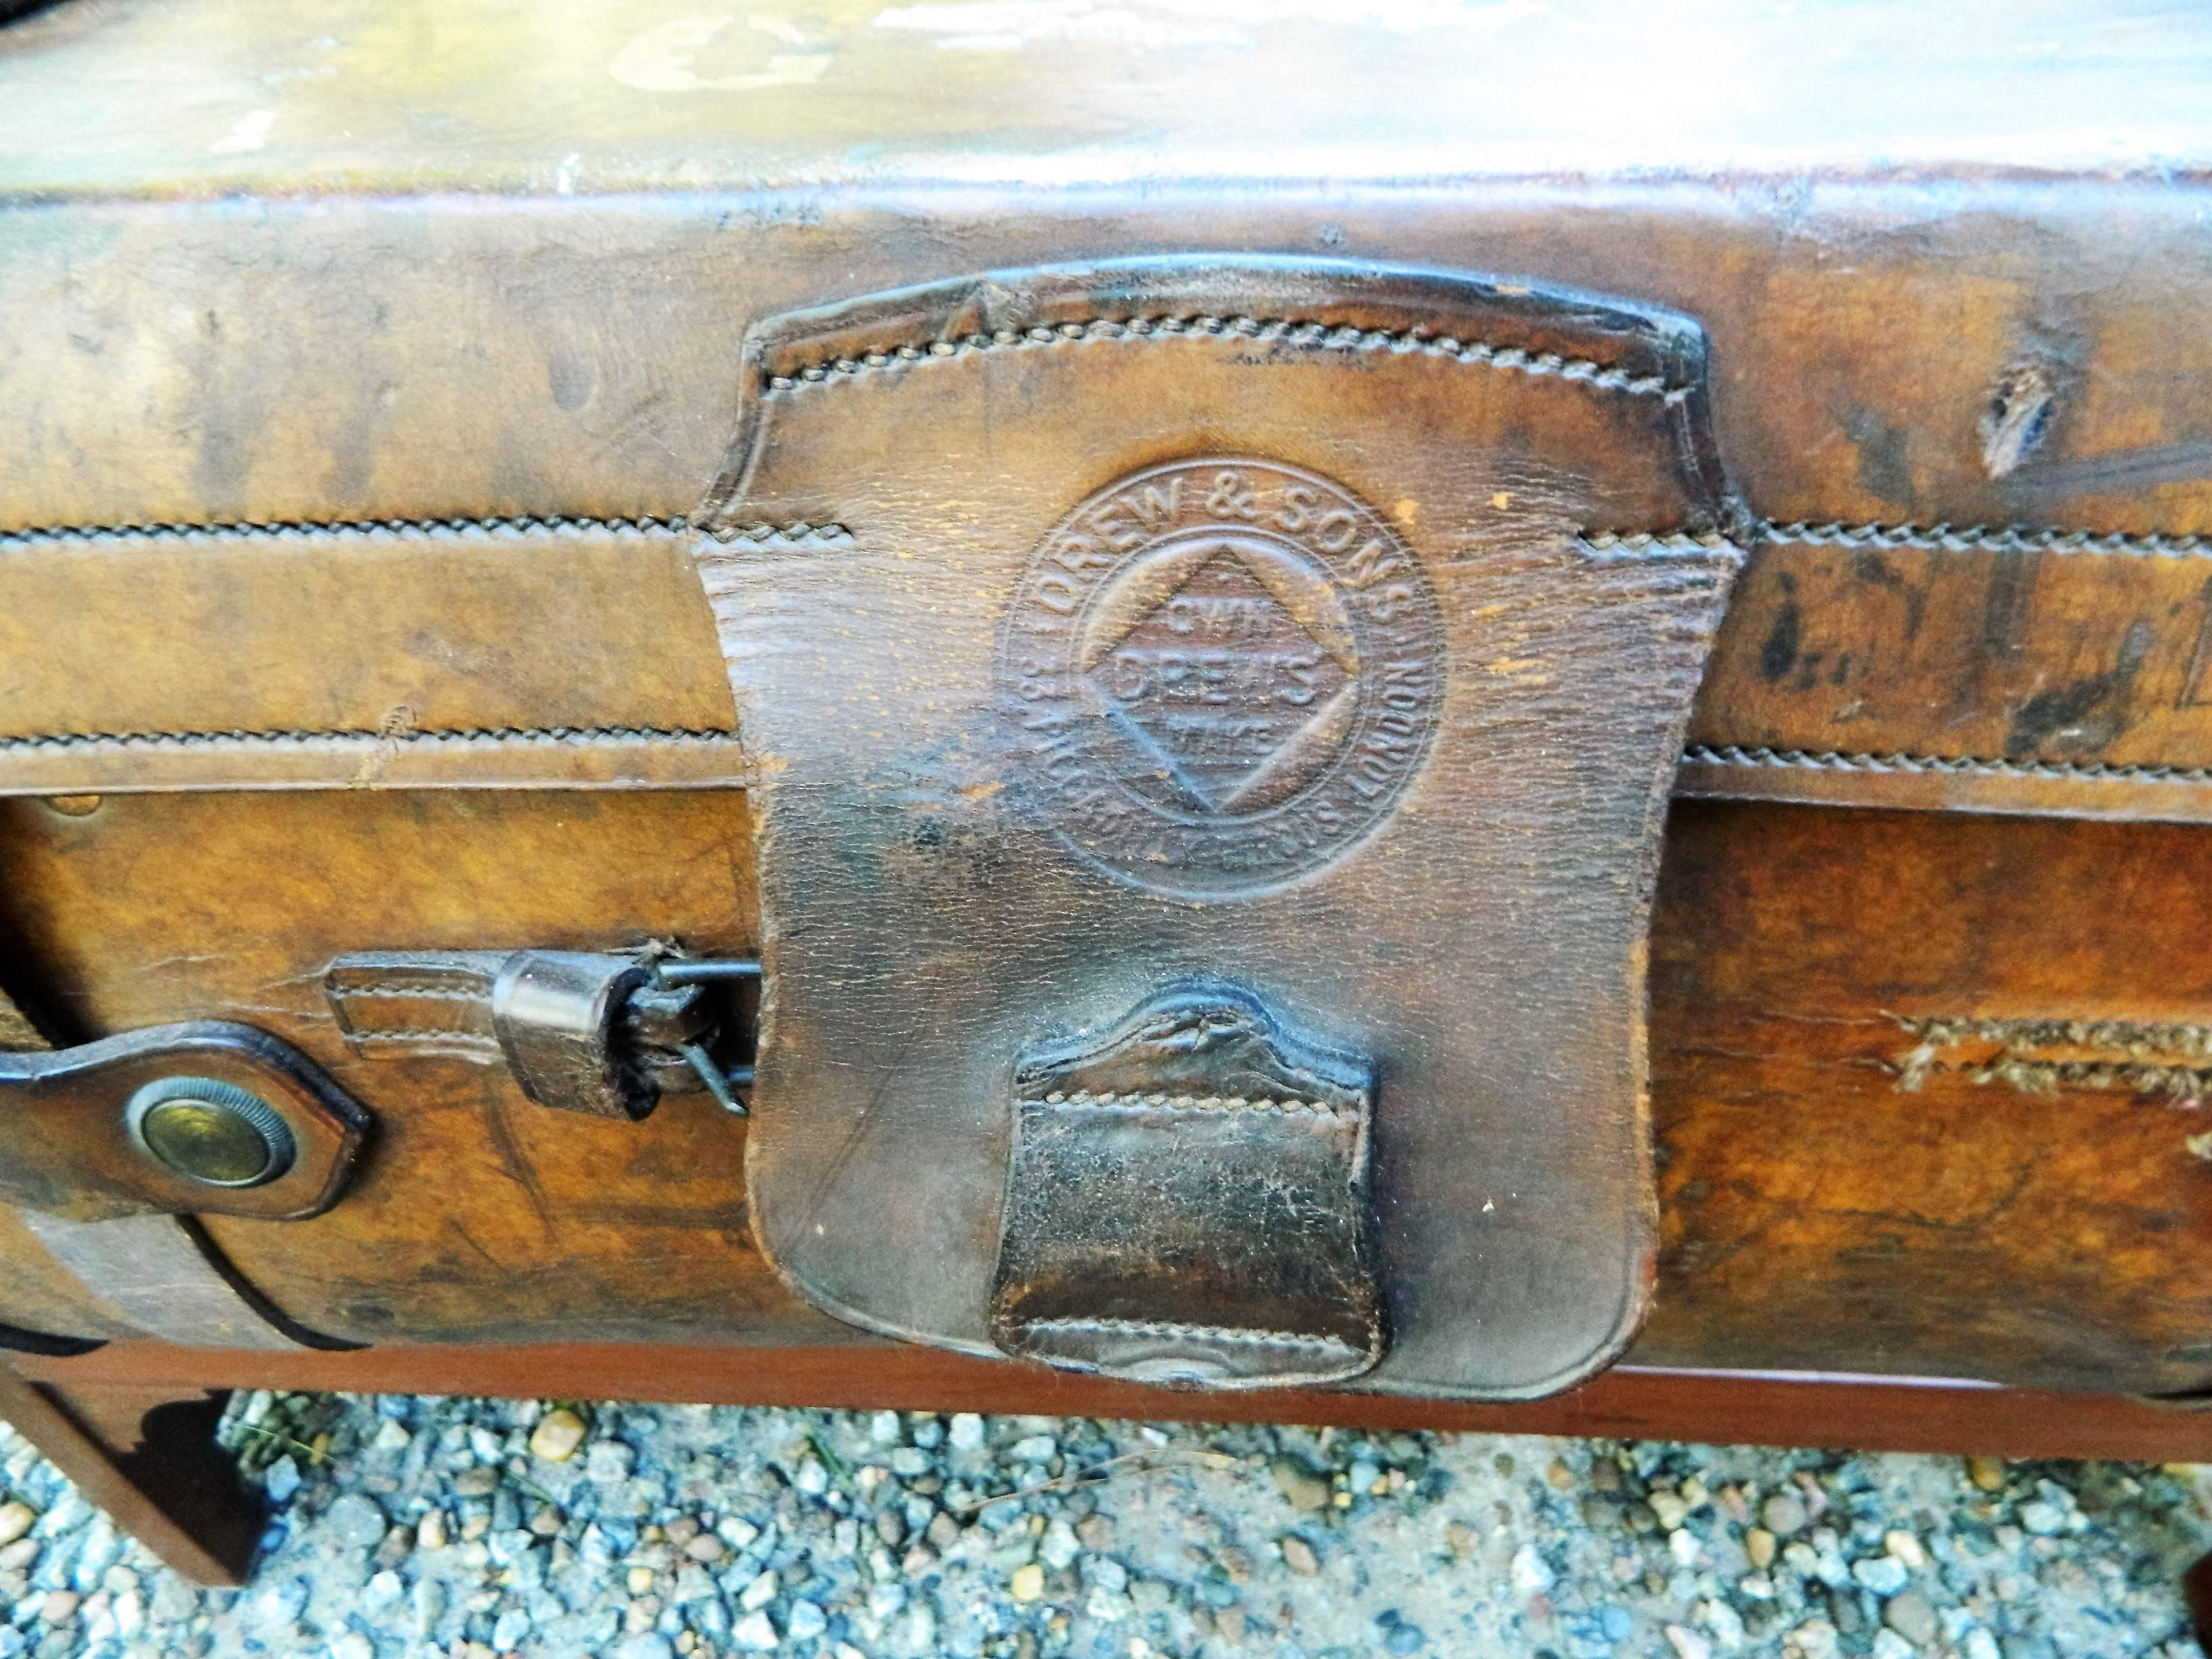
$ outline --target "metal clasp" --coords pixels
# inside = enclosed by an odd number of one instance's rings
[[[551,1108],[634,1121],[648,1115],[666,1095],[705,1090],[733,1115],[747,1115],[740,1093],[753,1084],[749,991],[763,976],[759,961],[748,958],[690,958],[658,952],[624,954],[527,951],[356,952],[337,958],[324,975],[326,994],[350,1048],[363,1058],[447,1057],[506,1066],[528,1098]]]

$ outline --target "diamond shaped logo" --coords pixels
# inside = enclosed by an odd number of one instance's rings
[[[1297,760],[1336,726],[1354,676],[1334,652],[1295,615],[1282,596],[1233,543],[1224,542],[1194,562],[1186,579],[1148,610],[1089,668],[1085,678],[1106,710],[1192,805],[1208,813],[1230,813],[1274,793],[1267,786],[1299,770]]]

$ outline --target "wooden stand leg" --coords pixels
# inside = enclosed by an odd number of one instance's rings
[[[148,1388],[64,1389],[32,1383],[0,1365],[0,1418],[8,1423],[77,1486],[82,1495],[173,1570],[202,1585],[232,1588],[242,1583],[262,1522],[261,1506],[213,1437],[225,1395],[204,1389]]]
[[[2182,1582],[2185,1601],[2200,1644],[2212,1651],[2212,1553],[2209,1553],[2197,1560],[2185,1574]]]

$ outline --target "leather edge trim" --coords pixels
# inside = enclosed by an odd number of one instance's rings
[[[52,543],[387,536],[431,538],[558,533],[626,535],[684,534],[704,525],[679,514],[667,518],[468,517],[341,521],[216,521],[200,524],[44,526],[0,529],[0,553]],[[1741,534],[1757,542],[1793,545],[1910,549],[1935,551],[2030,551],[2144,557],[2212,558],[2212,535],[2096,531],[2032,525],[1971,526],[1758,520],[1744,526]],[[844,524],[746,524],[716,532],[724,538],[760,542],[851,538],[854,532]],[[1590,532],[1583,538],[1595,550],[1639,539],[1626,533]]]
[[[2021,526],[1990,526],[1846,525],[1835,520],[1823,524],[1798,521],[1787,524],[1762,522],[1756,529],[1760,541],[1775,544],[1899,549],[1933,551],[2025,551],[2148,557],[2212,558],[2212,537],[2188,534],[2105,532]]]
[[[1937,811],[2177,823],[2212,822],[2212,769],[2087,763],[2026,762],[1904,754],[1859,754],[1694,744],[1686,747],[1675,776],[1674,798],[1761,801],[1879,809]]]
[[[382,537],[465,539],[555,534],[634,536],[686,534],[693,526],[684,515],[596,518],[562,514],[317,521],[287,520],[21,526],[0,530],[0,553],[58,543],[175,540],[286,539]],[[757,524],[735,527],[732,537],[757,541],[843,537],[850,533],[841,525]]]
[[[1201,252],[1058,263],[968,274],[755,319],[744,332],[736,427],[719,472],[690,520],[694,527],[726,542],[738,532],[718,521],[749,493],[769,401],[814,383],[928,362],[978,349],[1049,346],[1101,337],[1093,327],[1123,340],[1239,336],[1242,324],[1326,348],[1421,351],[1628,394],[1660,396],[1692,531],[1739,530],[1749,515],[1727,492],[1711,414],[1708,343],[1701,323],[1682,313],[1570,287],[1540,285],[1456,269],[1276,254]],[[1539,340],[1547,331],[1615,343],[1613,362],[1462,338],[1456,322],[1495,319]],[[1355,307],[1437,314],[1433,340],[1425,322],[1382,331],[1292,315],[1302,305],[1318,313]],[[1245,316],[1242,283],[1265,278],[1274,317]]]
[[[733,730],[688,731],[626,728],[562,728],[441,732],[151,733],[0,740],[0,796],[365,788],[699,788],[743,786],[750,774],[741,740]]]

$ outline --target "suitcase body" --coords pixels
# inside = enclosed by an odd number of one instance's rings
[[[342,6],[310,39],[284,6],[64,5],[0,29],[0,982],[15,1072],[1,1316],[33,1376],[508,1376],[497,1356],[532,1344],[665,1352],[709,1393],[770,1350],[1002,1401],[1075,1400],[1036,1357],[1119,1379],[1351,1387],[1237,1411],[1384,1409],[1357,1392],[1504,1402],[1581,1381],[1619,1357],[1644,1378],[1708,1373],[1697,1424],[1762,1399],[1750,1373],[2186,1397],[2212,1384],[2212,246],[2195,22],[2146,9],[1985,76],[1964,18],[1895,57],[1901,15],[1858,12],[1817,46],[1665,21],[1139,8],[1141,37],[959,7],[831,9],[817,19]],[[1126,749],[1164,757],[1108,781],[1190,833],[1151,841],[1081,817],[1047,744],[976,756],[962,721],[1039,698],[1096,699]],[[191,1186],[159,1142],[168,1076],[275,1077],[286,1172]],[[1268,841],[1237,826],[1358,762],[1319,725],[1234,747],[1315,695],[1370,735],[1378,801]],[[713,1024],[640,1042],[671,964],[760,961],[766,1006],[717,981]],[[1198,1141],[1063,1110],[1173,1078]],[[1177,642],[1171,588],[1197,626],[1301,630],[1210,659]],[[2112,1447],[2187,1447],[2191,1419],[2128,1418]],[[1249,1097],[1314,1107],[1313,1124],[1198,1109]],[[1275,1297],[1293,1358],[1246,1362]],[[1218,1195],[1297,1188],[1294,1223]],[[152,1249],[190,1292],[143,1294]],[[1449,663],[1449,695],[1386,665]]]

